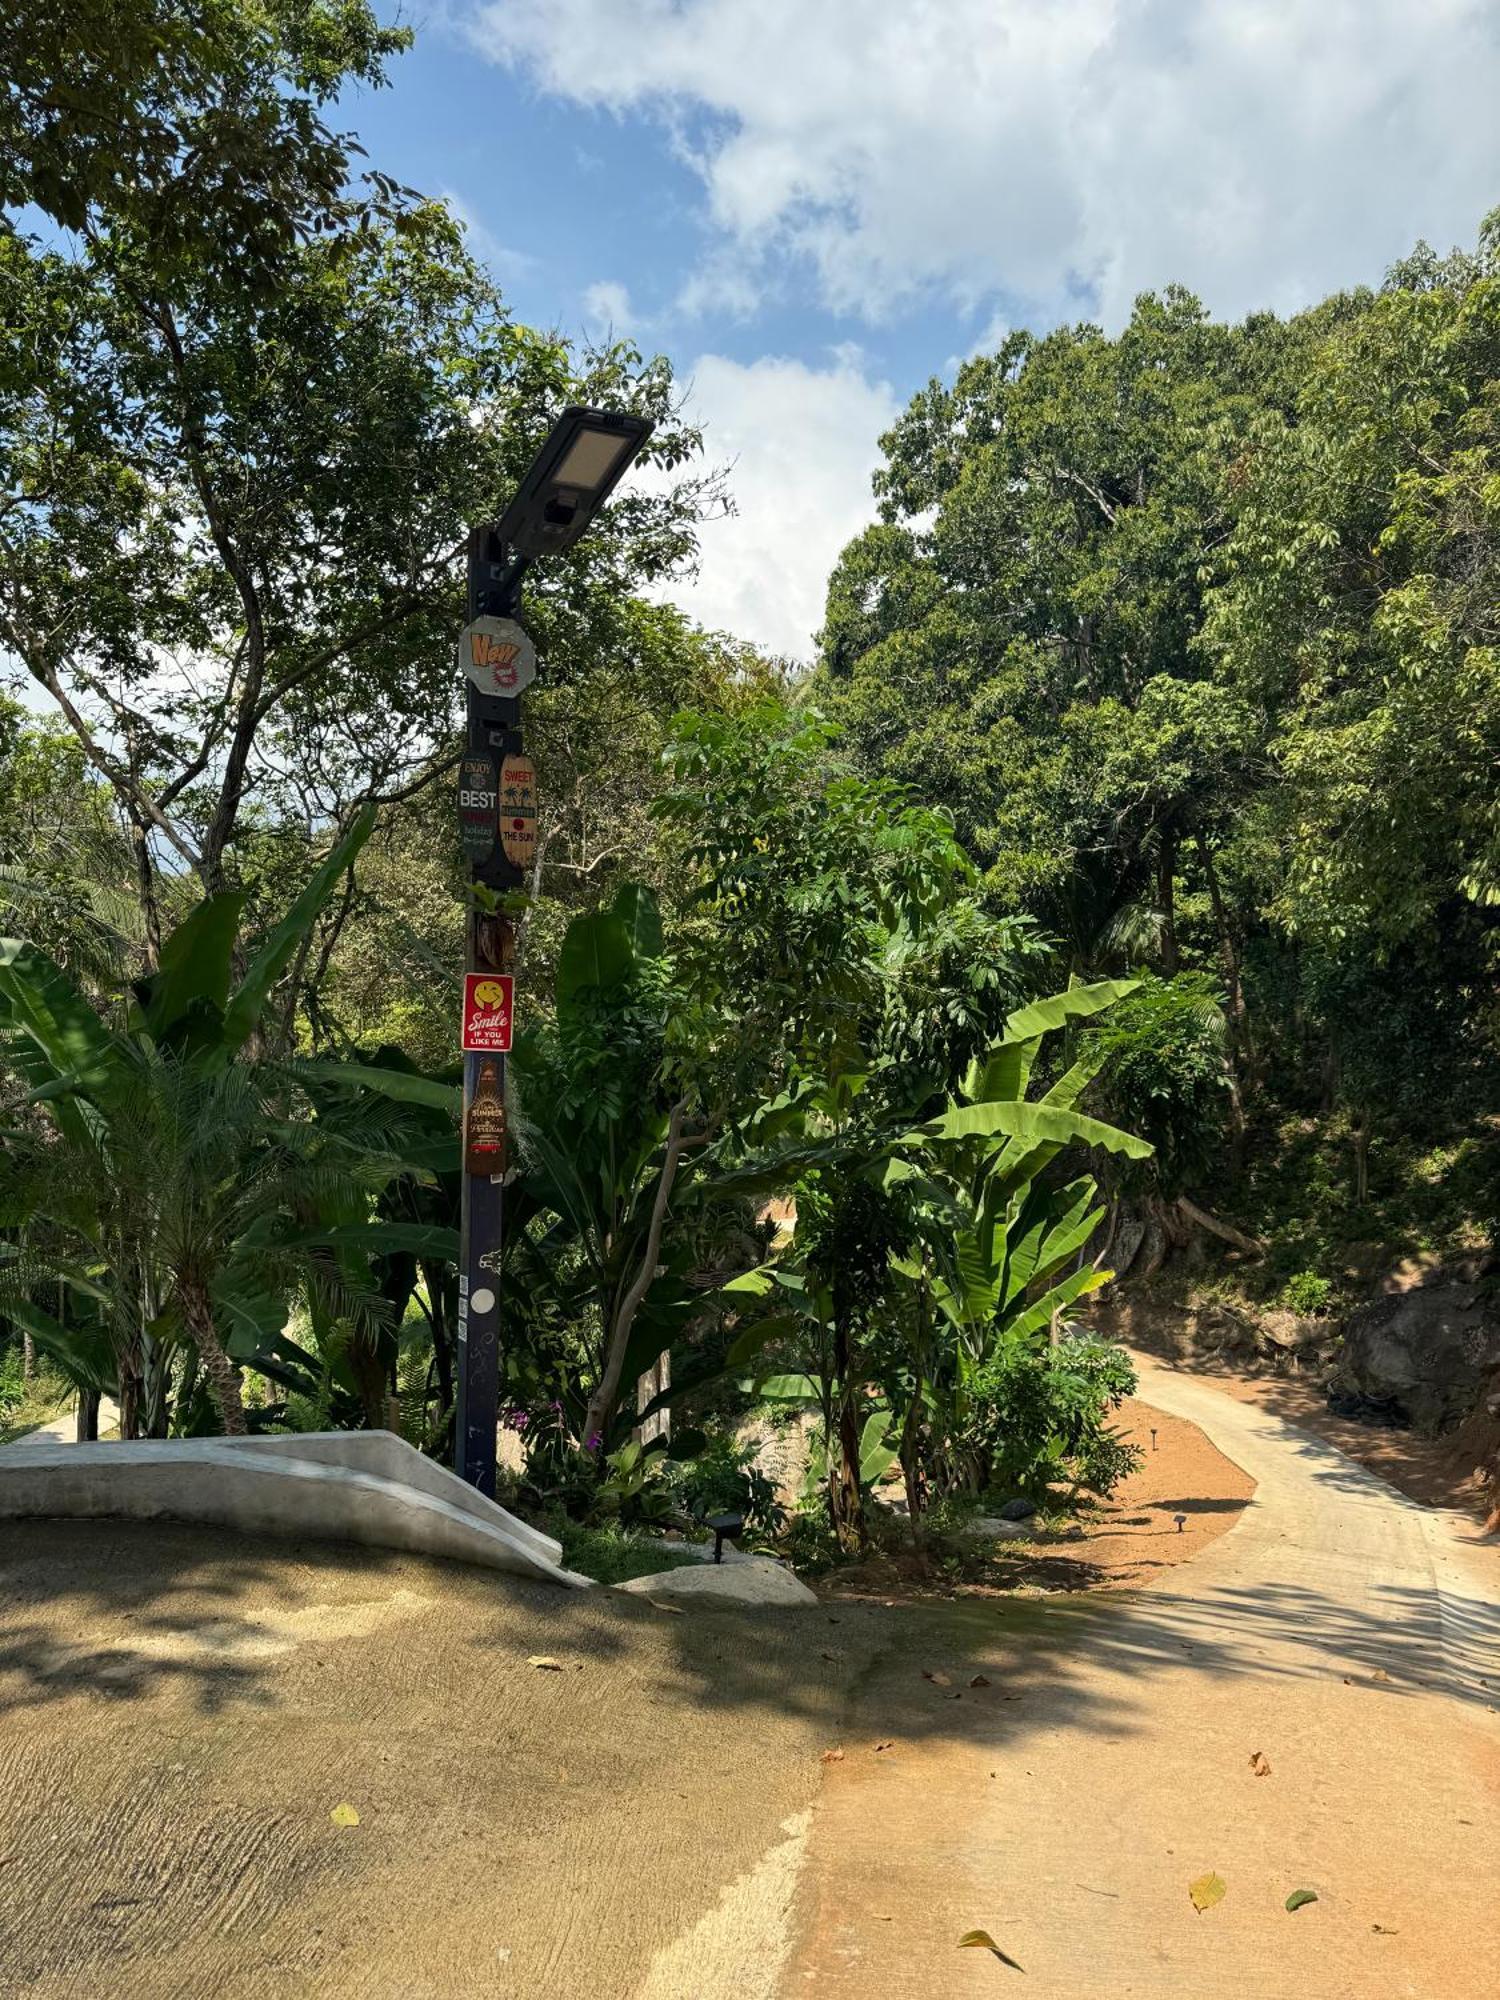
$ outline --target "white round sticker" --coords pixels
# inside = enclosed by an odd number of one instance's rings
[[[482,694],[502,697],[516,696],[533,681],[536,671],[536,653],[530,637],[515,620],[484,615],[467,624],[458,642],[458,665]]]
[[[490,1312],[496,1304],[496,1295],[490,1288],[484,1287],[475,1291],[470,1303],[472,1312],[483,1314]]]

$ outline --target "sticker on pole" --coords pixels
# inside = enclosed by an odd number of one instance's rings
[[[506,698],[519,694],[535,677],[537,663],[534,644],[516,620],[486,615],[469,622],[461,633],[458,646],[458,665],[481,694]]]
[[[469,973],[465,978],[462,1035],[462,1048],[465,1053],[508,1053],[512,1044],[513,996],[514,981],[512,976],[492,973]]]
[[[503,853],[514,866],[525,866],[534,861],[537,847],[537,796],[535,767],[529,757],[513,753],[504,758],[500,771],[499,828]]]
[[[486,754],[463,757],[460,764],[458,798],[461,839],[464,852],[472,861],[483,861],[489,858],[495,844],[499,795],[494,760]]]

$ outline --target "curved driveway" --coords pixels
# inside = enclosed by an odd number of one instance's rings
[[[1259,1484],[1238,1525],[1153,1592],[964,1610],[947,1634],[945,1659],[894,1657],[868,1684],[814,1820],[783,1994],[948,1996],[1018,1991],[1053,2000],[1220,2000],[1495,2000],[1500,1973],[1500,1550],[1474,1545],[1472,1524],[1409,1502],[1322,1441],[1197,1380],[1142,1362],[1141,1399],[1195,1422]],[[1227,1884],[1223,1901],[1199,1916],[1187,1887],[1211,1871]],[[975,1926],[988,1930],[1021,1973],[955,1941]],[[1306,1887],[1319,1901],[1287,1914],[1286,1895]],[[923,1679],[921,1668],[948,1672],[950,1690]]]

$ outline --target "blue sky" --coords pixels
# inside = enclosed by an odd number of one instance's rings
[[[879,431],[917,387],[1011,326],[1087,316],[1118,325],[1136,291],[1180,279],[1226,316],[1264,305],[1290,311],[1340,285],[1373,280],[1417,238],[1468,242],[1500,192],[1500,9],[1495,0],[437,0],[405,15],[418,37],[384,92],[352,94],[343,108],[377,164],[458,207],[521,319],[579,334],[611,323],[689,378],[714,459],[733,461],[739,517],[706,528],[701,579],[679,594],[695,615],[792,654],[809,651],[828,566],[866,518]]]

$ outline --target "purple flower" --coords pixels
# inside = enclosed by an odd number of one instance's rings
[[[603,1441],[602,1434],[596,1432],[589,1437],[585,1448],[591,1452],[598,1452],[602,1446]]]

